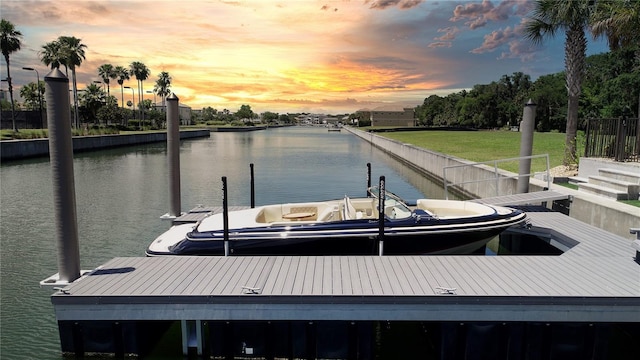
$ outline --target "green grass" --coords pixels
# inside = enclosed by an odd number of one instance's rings
[[[622,202],[629,205],[635,206],[640,208],[640,200],[619,200]]]
[[[412,131],[408,132],[388,132],[379,134],[386,137],[427,149],[476,162],[482,162],[519,157],[521,133],[509,131]],[[564,155],[564,149],[565,133],[534,133],[533,155],[549,154],[550,168],[561,165]],[[546,171],[546,158],[534,158],[532,162],[532,171]],[[498,164],[499,168],[513,172],[518,172],[518,160]]]
[[[575,190],[577,190],[579,189],[577,185],[571,183],[565,182],[567,183],[559,183],[558,185]]]

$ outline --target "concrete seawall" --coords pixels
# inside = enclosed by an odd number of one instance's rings
[[[167,137],[166,132],[156,132],[152,133],[102,135],[73,137],[73,152],[90,151],[125,146],[130,146],[142,144],[166,141]],[[6,140],[0,142],[0,157],[1,161],[5,161],[47,156],[49,155],[49,142],[47,138],[42,139]],[[210,136],[209,130],[184,130],[180,132],[180,139],[186,139],[206,137]]]
[[[551,184],[551,189],[572,196],[569,216],[630,240],[635,240],[635,235],[630,234],[629,229],[640,227],[640,210],[636,207],[593,195],[574,190],[555,184]],[[443,184],[443,167],[452,166],[473,163],[466,160],[403,143],[374,134],[345,126],[346,130],[374,145],[400,161],[414,168],[439,183]],[[497,181],[485,181],[457,186],[456,192],[470,198],[481,198],[512,194],[516,193],[517,185],[517,174],[498,169],[497,172],[501,178]],[[493,167],[481,165],[464,167],[464,170],[447,173],[447,181],[455,183],[476,179],[489,179],[495,177],[496,172]],[[547,187],[547,182],[531,178],[530,183],[530,192],[539,191]]]

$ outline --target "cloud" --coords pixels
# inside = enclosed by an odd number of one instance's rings
[[[533,5],[531,1],[523,0],[505,0],[500,2],[498,6],[494,6],[493,2],[489,0],[484,0],[480,3],[471,3],[464,5],[457,5],[454,10],[454,14],[449,20],[455,22],[463,20],[467,20],[464,24],[473,30],[486,26],[489,21],[499,22],[497,21],[507,21],[512,15],[522,16],[529,12]]]
[[[430,48],[448,48],[452,47],[452,42],[434,42],[427,45]]]
[[[434,40],[443,41],[449,41],[454,40],[456,36],[459,32],[459,28],[455,27],[446,27],[448,28],[444,28],[436,30],[440,33],[444,31],[445,34],[439,37],[434,38]]]
[[[502,52],[498,59],[500,60],[504,59],[519,58],[523,62],[529,62],[534,60],[535,56],[538,51],[538,47],[533,45],[529,42],[520,40],[513,40],[509,42],[509,52]]]
[[[372,0],[374,1],[369,0],[365,0],[365,4],[371,3],[370,8],[373,9],[385,9],[389,7],[393,7],[397,6],[401,9],[409,9],[417,6],[421,4],[424,0]]]
[[[337,12],[338,10],[338,8],[333,8],[333,9],[328,5],[323,5],[321,8],[321,10],[326,11],[332,11]]]
[[[488,34],[484,36],[484,40],[481,46],[470,51],[470,52],[475,54],[479,54],[487,52],[491,52],[502,45],[507,43],[510,41],[521,37],[520,31],[521,27],[512,28],[508,26],[504,29],[495,30]]]

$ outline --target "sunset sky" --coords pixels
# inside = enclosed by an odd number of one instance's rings
[[[218,110],[236,111],[245,103],[256,112],[306,112],[340,114],[387,105],[417,106],[429,95],[444,95],[499,79],[502,75],[520,71],[535,79],[541,75],[562,71],[564,67],[563,33],[536,48],[521,35],[522,22],[534,4],[529,0],[457,1],[405,0],[269,0],[201,1],[127,0],[121,1],[89,0],[42,1],[38,0],[1,0],[0,7],[2,18],[12,22],[23,35],[21,51],[11,55],[11,72],[16,96],[23,84],[35,81],[35,72],[22,70],[24,66],[37,68],[42,79],[50,70],[40,62],[38,54],[42,46],[62,35],[76,36],[87,46],[85,60],[77,70],[79,90],[98,78],[97,68],[104,63],[128,67],[134,61],[143,62],[152,71],[144,90],[151,90],[160,71],[168,71],[172,78],[171,89],[183,103],[195,109],[210,106]],[[589,36],[588,54],[604,52],[608,49],[603,41],[594,42]],[[120,88],[116,81],[111,80],[111,93],[120,99]],[[6,78],[6,63],[1,59],[2,78]],[[136,88],[136,80],[132,79],[124,85]],[[131,90],[125,89],[125,101],[131,98]]]

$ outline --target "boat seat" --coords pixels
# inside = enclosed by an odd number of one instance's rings
[[[348,196],[345,195],[345,203],[343,216],[345,220],[363,219],[363,213],[356,210]]]

